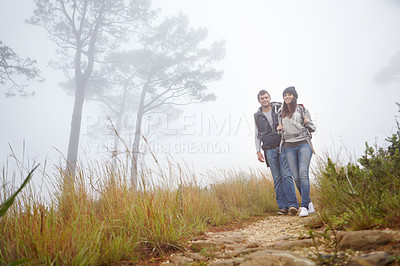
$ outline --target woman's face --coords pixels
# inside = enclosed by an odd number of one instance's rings
[[[293,94],[289,93],[285,93],[283,98],[285,103],[288,104],[290,104],[292,101],[294,97]]]

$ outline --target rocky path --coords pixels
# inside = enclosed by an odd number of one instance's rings
[[[284,265],[320,265],[324,264],[337,265],[400,265],[400,232],[395,230],[360,231],[354,232],[336,232],[336,237],[323,229],[314,232],[314,237],[311,237],[307,225],[314,216],[303,218],[296,216],[270,216],[239,229],[216,232],[206,232],[204,236],[190,242],[188,251],[173,254],[164,265]]]
[[[268,246],[278,241],[295,237],[299,235],[303,235],[307,234],[308,230],[304,225],[308,222],[311,217],[301,218],[297,216],[292,216],[286,215],[284,216],[269,216],[262,220],[254,223],[244,228],[229,232],[223,233],[206,233],[211,239],[220,237],[226,235],[237,234],[241,234],[246,237],[248,241],[253,242],[257,242],[264,246]]]

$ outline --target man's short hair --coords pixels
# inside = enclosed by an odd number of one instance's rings
[[[269,98],[270,96],[270,94],[265,90],[260,90],[257,96],[257,100],[259,100],[259,98],[261,95],[268,94]]]

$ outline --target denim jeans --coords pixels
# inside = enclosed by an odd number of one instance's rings
[[[284,151],[279,155],[279,148],[264,150],[265,157],[268,161],[273,178],[274,183],[274,187],[276,195],[276,200],[278,204],[279,209],[283,209],[287,210],[289,207],[293,207],[298,208],[298,203],[296,195],[295,188],[292,176]]]
[[[310,191],[309,172],[309,168],[312,155],[312,150],[309,144],[305,143],[297,146],[285,148],[282,150],[285,150],[288,163],[292,172],[296,185],[296,186],[300,193],[301,197],[301,207],[306,207],[307,209],[310,202]]]

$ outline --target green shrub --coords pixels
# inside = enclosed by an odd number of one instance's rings
[[[364,155],[357,160],[360,165],[349,163],[345,166],[339,166],[328,157],[317,175],[317,190],[320,197],[320,206],[322,210],[322,218],[328,222],[340,227],[348,227],[354,229],[363,229],[375,227],[381,227],[396,226],[400,225],[400,210],[399,212],[400,200],[399,194],[400,188],[400,126],[396,119],[397,127],[397,131],[390,137],[385,140],[390,144],[385,148],[376,146],[369,146],[367,142]]]

